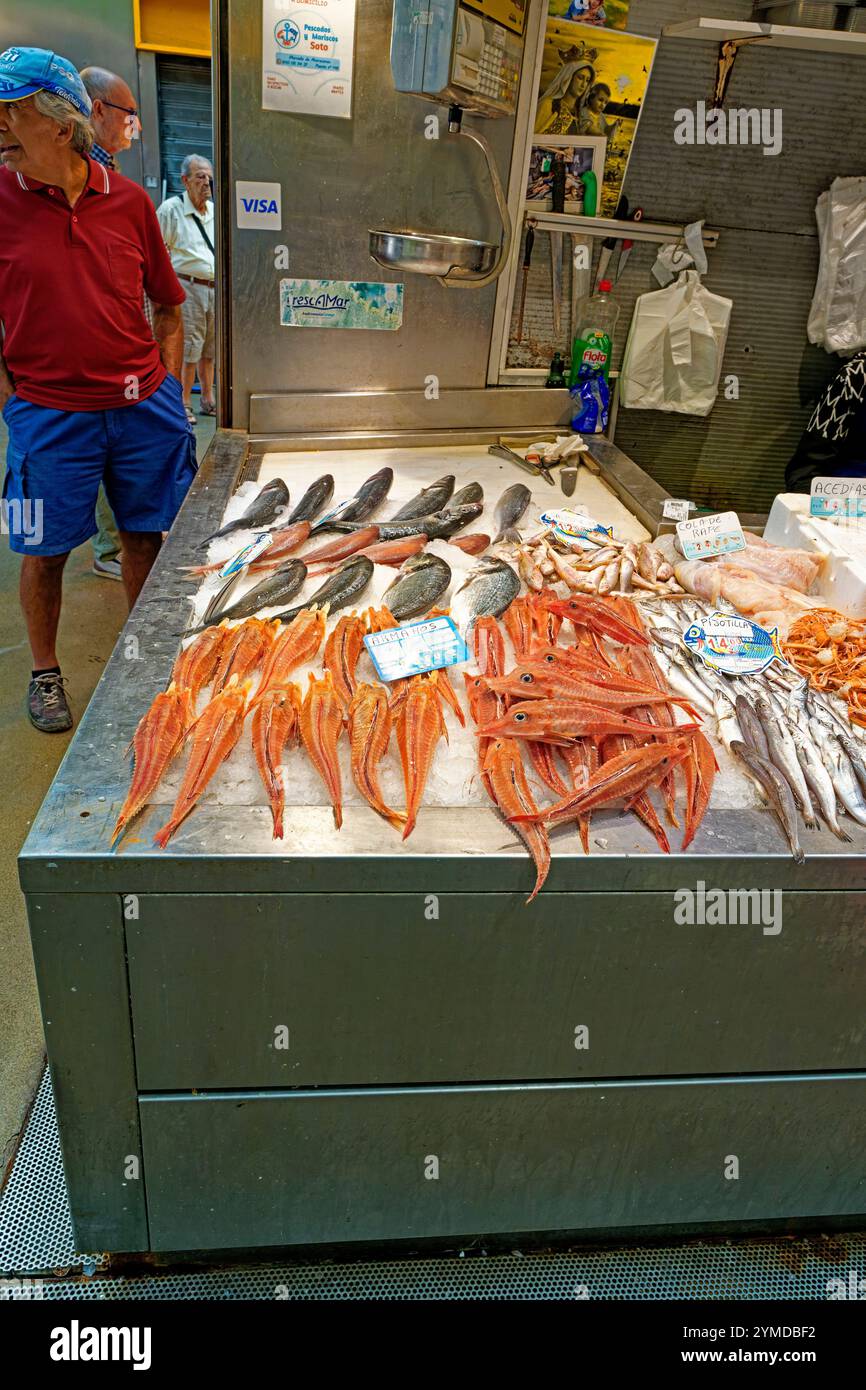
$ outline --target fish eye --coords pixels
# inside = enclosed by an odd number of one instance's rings
[[[545,655],[544,660],[549,664],[554,664],[556,659],[553,654],[549,653]]]
[[[514,714],[514,720],[519,723],[524,722],[527,717],[525,712],[518,712]]]
[[[534,679],[531,673],[527,672],[521,673],[520,680],[521,682],[527,684],[532,683],[533,679]]]

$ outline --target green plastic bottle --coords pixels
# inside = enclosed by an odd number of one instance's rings
[[[612,282],[603,279],[599,284],[598,292],[583,299],[578,306],[577,317],[577,329],[573,343],[569,387],[573,386],[580,381],[603,375],[608,382],[613,343],[613,336],[620,310],[619,305],[611,298]]]

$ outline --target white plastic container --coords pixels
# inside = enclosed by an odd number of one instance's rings
[[[810,499],[805,493],[779,494],[774,500],[763,535],[765,540],[780,546],[802,549],[827,555],[829,561],[812,591],[827,600],[827,604],[849,617],[866,618],[866,519],[834,521],[811,517],[809,513]]]

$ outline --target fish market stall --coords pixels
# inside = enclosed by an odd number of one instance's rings
[[[866,809],[862,737],[837,690],[823,692],[778,657],[789,636],[806,666],[822,629],[810,554],[749,541],[719,561],[683,554],[662,522],[667,493],[600,429],[577,449],[569,390],[502,363],[534,319],[519,231],[543,49],[543,6],[443,5],[453,24],[427,24],[402,0],[393,5],[371,0],[345,45],[355,63],[307,110],[265,32],[263,59],[254,0],[214,4],[220,425],[20,855],[76,1241],[83,1250],[168,1253],[436,1240],[854,1225],[866,1209],[866,1033],[863,1016]],[[562,223],[576,251],[587,237],[607,264],[617,235],[679,241],[682,227],[584,216]],[[607,333],[582,405],[609,405]],[[551,295],[568,317],[557,221],[550,223]],[[744,669],[727,677],[705,660],[732,636]],[[754,615],[780,615],[775,637],[755,631]],[[576,453],[556,459],[543,447],[565,436]],[[427,218],[435,233],[405,227],[408,215]]]
[[[200,544],[277,475],[296,501],[337,456],[263,452],[236,433],[220,432],[96,692],[21,856],[76,1236],[85,1249],[174,1251],[522,1232],[729,1228],[813,1219],[850,1222],[862,1209],[862,933],[866,831],[852,824],[850,843],[822,828],[809,831],[805,863],[794,863],[778,824],[711,731],[720,767],[709,806],[687,851],[663,854],[646,825],[614,808],[593,813],[588,855],[573,823],[555,831],[545,889],[526,907],[534,875],[522,845],[480,787],[474,740],[446,710],[449,744],[440,743],[412,835],[405,840],[357,794],[344,761],[345,805],[338,831],[325,785],[297,749],[287,754],[284,839],[275,840],[269,802],[243,739],[163,851],[152,843],[178,787],[174,770],[112,850],[112,830],[129,783],[124,751],[149,703],[167,684],[185,632],[205,596],[183,567],[211,558]],[[448,469],[459,487],[482,477],[486,497],[523,475],[474,448],[343,456],[344,495],[388,458],[396,468],[386,515]],[[647,531],[603,481],[617,476],[618,450],[596,443],[602,476],[586,478],[586,499],[639,541]],[[381,776],[385,801],[402,808],[400,776],[394,757]],[[551,489],[532,483],[532,507],[550,506]],[[362,601],[379,603],[392,569]],[[734,1154],[741,1178],[724,1178]]]

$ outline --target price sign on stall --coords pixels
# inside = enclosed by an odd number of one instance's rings
[[[818,518],[839,517],[853,517],[860,518],[866,516],[866,479],[850,477],[815,477],[812,481],[810,491],[810,515]]]
[[[453,621],[448,617],[443,616],[398,627],[365,636],[364,641],[380,680],[389,682],[443,668],[469,659],[469,652]]]
[[[736,552],[747,548],[742,528],[736,513],[733,511],[677,522],[676,530],[684,554],[687,559],[699,559]]]

